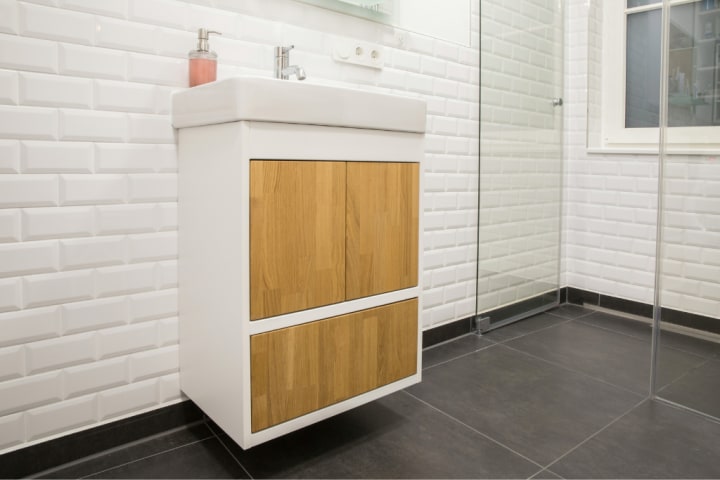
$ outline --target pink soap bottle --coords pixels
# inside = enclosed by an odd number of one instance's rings
[[[213,51],[209,50],[208,38],[210,34],[217,34],[221,35],[221,33],[216,31],[210,31],[202,27],[198,31],[198,40],[197,49],[190,51],[188,55],[189,63],[189,85],[192,87],[217,80],[216,79],[217,73],[217,54]]]

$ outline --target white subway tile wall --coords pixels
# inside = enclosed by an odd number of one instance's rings
[[[181,400],[177,370],[177,166],[175,136],[169,117],[171,92],[187,87],[187,52],[195,47],[196,28],[207,27],[224,32],[211,43],[219,55],[219,78],[239,74],[271,75],[273,45],[295,43],[294,62],[303,65],[313,81],[419,96],[428,100],[428,141],[425,165],[426,279],[424,322],[425,328],[468,317],[474,313],[479,136],[479,0],[472,0],[472,46],[461,46],[286,0],[230,2],[219,0],[0,0],[0,301],[0,452]],[[334,44],[356,38],[384,45],[387,62],[381,71],[335,63],[331,56]],[[293,25],[296,18],[304,18],[303,26]]]
[[[658,158],[654,155],[623,155],[603,153],[588,154],[586,147],[588,100],[592,101],[591,114],[596,115],[600,110],[594,107],[601,97],[598,77],[603,71],[599,62],[600,1],[570,0],[566,32],[565,146],[566,150],[565,194],[564,271],[567,285],[599,293],[651,304],[653,300],[655,257]],[[673,156],[666,162],[664,188],[664,215],[661,301],[663,306],[692,313],[720,318],[720,164],[720,155],[708,156]]]
[[[664,306],[720,319],[720,155],[715,156],[684,158],[670,157],[665,165],[663,236],[663,257],[661,283],[661,298]]]

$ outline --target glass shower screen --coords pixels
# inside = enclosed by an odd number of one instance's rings
[[[513,2],[481,0],[481,105],[477,312],[479,317],[489,317],[491,328],[519,319],[556,304],[559,285],[560,221],[563,145],[563,18],[562,3],[543,0],[520,0]]]

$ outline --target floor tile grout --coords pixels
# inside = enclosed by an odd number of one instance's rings
[[[568,319],[570,320],[576,320],[590,315],[595,312],[593,310],[585,309],[590,311],[585,312],[578,316],[571,318]],[[544,313],[546,313],[560,318],[567,319],[569,318],[568,317],[555,313],[552,311],[548,311]],[[583,308],[585,307],[581,307],[579,308]]]
[[[456,360],[462,358],[498,345],[498,344],[494,342],[489,345],[467,352],[435,364],[422,368],[422,372],[432,369],[436,367],[441,366]]]
[[[537,478],[537,474],[538,475],[544,472],[548,472],[556,476],[561,479],[565,478],[561,476],[551,470],[550,470],[546,468],[543,468],[537,472],[527,479],[527,480],[531,480]]]
[[[98,471],[84,476],[79,478],[88,478],[98,474],[114,470],[120,468],[124,466],[130,465],[138,462],[144,460],[168,453],[183,448],[200,443],[213,438],[213,435],[209,435],[208,437],[191,442],[181,445],[149,455],[135,459],[131,461],[119,464],[115,466]]]
[[[222,439],[218,436],[214,429],[208,424],[208,428],[214,436],[220,443],[223,447],[248,476],[249,479],[254,479],[254,478],[247,469],[232,452]]]
[[[563,317],[556,316],[557,318],[561,318],[565,321],[555,323],[551,325],[527,332],[522,333],[517,336],[505,339],[500,341],[487,338],[486,339],[500,345],[526,336],[551,329],[561,325],[564,325],[575,320],[571,319],[567,319]]]
[[[180,431],[185,430],[204,423],[201,419],[188,424],[158,433],[116,446],[88,456],[41,471],[31,475],[31,478],[42,478],[53,472],[61,471],[117,452],[123,451],[127,449],[161,437],[167,436]],[[83,478],[124,465],[128,464],[133,462],[125,462],[125,463],[85,475]],[[209,436],[181,445],[183,446],[197,443],[197,441],[204,441],[212,436],[211,430]],[[164,450],[157,453],[159,454],[173,450],[174,449]]]
[[[580,320],[579,321],[581,324],[617,334],[622,335],[626,337],[644,341],[645,339],[637,335],[632,334],[608,327],[602,326]],[[704,359],[712,359],[715,354],[710,355],[708,356],[694,352],[672,346],[666,345],[661,348],[667,348]],[[652,325],[648,327],[652,330]],[[647,339],[649,344],[649,339]]]
[[[547,471],[552,465],[554,465],[577,449],[591,440],[626,416],[641,405],[646,402],[651,401],[649,398],[645,398],[639,402],[622,414],[589,436],[566,452],[544,467]]]
[[[401,391],[406,394],[425,405],[447,417],[459,424],[476,433],[527,461],[528,461],[542,469],[544,468],[541,464],[518,452],[494,438],[463,422],[452,415],[426,401],[414,395],[406,390]]]
[[[636,396],[648,398],[648,393],[643,393],[629,389],[625,387],[594,376],[582,371],[577,370],[557,362],[552,361],[522,350],[505,344],[500,345],[510,350],[511,350],[541,361],[554,366],[574,373],[604,384],[635,395]]]
[[[666,385],[662,386],[658,391],[657,394],[660,394],[664,390],[684,378],[691,373],[700,368],[708,364],[712,359],[708,358],[704,358],[705,361],[685,371],[683,374],[676,378]]]

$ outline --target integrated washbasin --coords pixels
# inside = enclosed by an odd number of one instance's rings
[[[426,120],[426,101],[417,98],[304,82],[299,82],[252,76],[238,76],[206,84],[175,93],[172,97],[172,123],[175,128],[180,128],[231,122],[244,120],[251,121],[304,124],[424,133]]]

